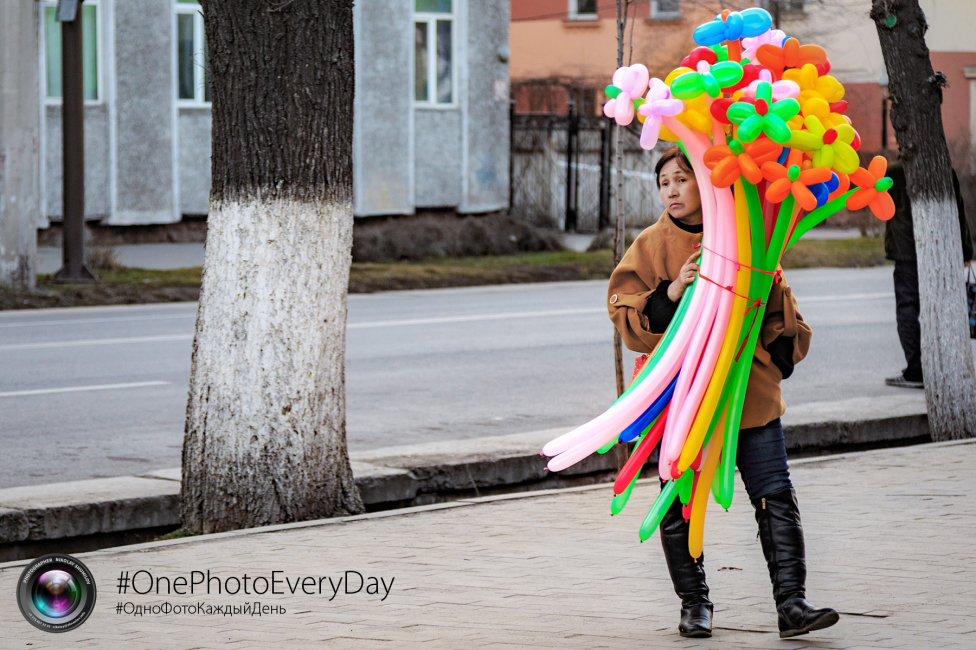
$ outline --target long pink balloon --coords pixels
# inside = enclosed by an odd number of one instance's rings
[[[673,117],[666,117],[665,124],[683,141],[695,173],[702,199],[703,227],[703,242],[706,247],[716,251],[717,229],[716,217],[717,202],[709,172],[703,162],[703,156],[710,143],[706,136],[693,132]],[[707,337],[713,323],[721,289],[710,283],[702,283],[695,292],[695,296],[702,295],[704,303],[698,319],[684,322],[695,325],[687,328],[693,336],[683,362],[682,371],[671,406],[672,412],[681,409],[698,368]],[[688,431],[682,435],[680,429],[668,419],[662,443],[662,449],[678,448],[679,454]],[[722,270],[719,256],[707,255],[703,261],[701,273],[713,278]],[[670,478],[670,463],[666,461],[670,454],[662,454],[664,462],[658,462],[662,478]]]
[[[717,306],[705,350],[689,393],[679,413],[674,435],[671,440],[672,445],[665,450],[668,462],[673,463],[680,455],[694,419],[698,412],[703,397],[712,377],[725,337],[728,326],[734,295],[730,292],[715,286],[719,291]],[[720,218],[717,225],[719,233],[719,250],[726,258],[730,258],[729,243],[735,243],[735,239],[728,237],[728,220],[729,210],[735,208],[729,190],[718,190]],[[723,272],[717,280],[724,286],[734,285],[735,265],[720,257]]]

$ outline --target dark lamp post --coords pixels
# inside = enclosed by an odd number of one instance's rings
[[[62,97],[63,175],[63,219],[62,234],[63,263],[54,280],[67,283],[85,283],[95,281],[95,275],[85,266],[84,237],[84,99],[82,13],[79,9],[83,0],[59,0],[56,15],[62,26]]]

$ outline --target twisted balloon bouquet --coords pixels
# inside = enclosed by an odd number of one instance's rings
[[[618,443],[638,442],[616,480],[611,511],[615,514],[625,506],[649,454],[660,442],[659,473],[666,484],[643,521],[639,538],[647,540],[677,497],[686,505],[690,519],[689,554],[701,556],[704,519],[709,491],[724,509],[731,505],[739,425],[751,364],[765,308],[783,253],[809,230],[839,210],[868,208],[881,220],[894,215],[886,159],[877,156],[866,169],[859,167],[860,138],[845,114],[844,86],[829,74],[830,63],[822,47],[802,44],[771,28],[770,13],[757,7],[738,12],[725,11],[693,32],[697,46],[665,80],[652,78],[641,63],[618,69],[606,91],[605,115],[626,126],[636,118],[643,123],[640,145],[651,150],[659,139],[680,142],[692,165],[701,194],[704,230],[699,275],[683,296],[671,324],[631,385],[606,412],[544,446],[550,472],[562,470],[596,452],[604,453]]]

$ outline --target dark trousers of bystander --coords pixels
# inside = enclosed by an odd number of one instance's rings
[[[896,316],[897,330],[907,365],[902,374],[905,380],[915,382],[923,382],[920,342],[920,325],[919,321],[920,307],[917,261],[895,261],[894,274],[894,285],[896,304]]]

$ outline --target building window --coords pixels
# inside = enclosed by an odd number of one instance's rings
[[[176,66],[177,72],[176,87],[177,99],[180,105],[205,105],[211,103],[211,93],[208,66],[208,59],[202,10],[196,0],[177,0],[175,17],[176,21]]]
[[[453,0],[415,0],[415,62],[415,101],[426,106],[453,106],[456,100],[454,84],[455,72],[454,58],[455,46]]]
[[[91,102],[99,101],[100,97],[99,15],[98,10],[98,0],[90,0],[81,5],[83,62],[83,90],[84,100]],[[56,20],[56,2],[45,2],[43,6],[44,15],[43,44],[45,56],[45,72],[46,98],[59,101],[62,97],[62,24]]]
[[[652,0],[650,18],[660,20],[672,20],[680,18],[680,0]]]
[[[593,20],[597,18],[597,0],[569,0],[569,19],[586,19]]]

